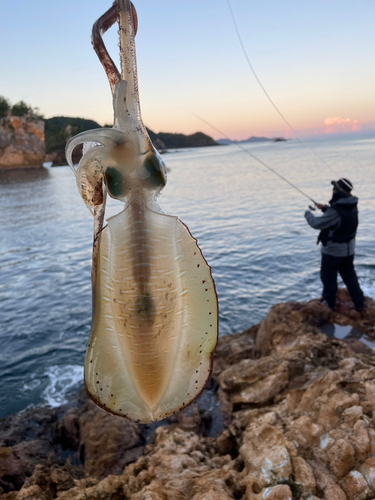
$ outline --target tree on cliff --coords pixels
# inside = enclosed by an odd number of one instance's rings
[[[33,110],[30,106],[23,101],[21,99],[21,101],[13,105],[11,109],[11,115],[14,116],[24,116],[30,114],[32,114]]]
[[[29,105],[22,100],[12,106],[6,97],[0,96],[0,118],[3,118],[9,115],[19,117],[28,116],[32,118],[43,119],[43,116],[39,112],[39,108],[34,108]]]
[[[0,97],[0,118],[6,117],[10,109],[10,105],[8,100],[5,97],[1,96]]]
[[[80,118],[57,116],[49,119],[45,119],[45,135],[46,153],[48,154],[62,149],[64,155],[65,148],[67,140],[79,133],[88,130],[100,128],[100,125],[96,122],[92,120]]]

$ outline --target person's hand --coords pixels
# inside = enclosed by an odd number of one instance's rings
[[[323,204],[319,203],[315,203],[316,207],[321,210],[324,210],[322,209],[326,206]]]

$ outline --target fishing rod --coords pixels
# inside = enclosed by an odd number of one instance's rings
[[[239,41],[244,54],[250,69],[267,98],[280,116],[287,125],[296,135],[296,139],[303,143],[306,147],[328,167],[335,175],[340,176],[317,152],[303,140],[297,136],[297,132],[285,117],[276,105],[268,93],[258,77],[251,63],[241,37],[238,27],[231,5],[230,0],[227,0],[227,2],[231,15],[237,35]],[[343,179],[342,179],[345,184],[350,188],[352,187]]]
[[[276,175],[307,198],[314,203],[315,206],[318,206],[317,202],[316,202],[309,196],[287,179],[283,176],[256,156],[254,155],[245,148],[238,143],[229,138],[226,134],[198,115],[193,112],[193,115],[219,133],[233,144],[237,146],[237,147],[245,152],[250,156]],[[315,210],[315,208],[310,206],[309,209]]]

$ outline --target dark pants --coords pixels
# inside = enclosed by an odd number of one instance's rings
[[[353,262],[354,260],[354,255],[345,257],[337,257],[325,254],[322,254],[320,278],[323,284],[323,292],[322,297],[333,311],[335,307],[337,288],[337,273],[339,272],[345,284],[352,299],[356,309],[361,309],[364,304],[364,295],[359,285]]]

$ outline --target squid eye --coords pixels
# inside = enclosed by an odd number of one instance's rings
[[[109,193],[113,198],[118,198],[122,197],[126,195],[126,186],[125,181],[121,173],[116,168],[112,167],[108,167],[105,172],[104,176],[106,185]]]
[[[166,186],[166,178],[164,173],[165,167],[164,162],[154,154],[149,154],[146,158],[143,165],[144,167],[150,174],[153,185],[158,186]]]

